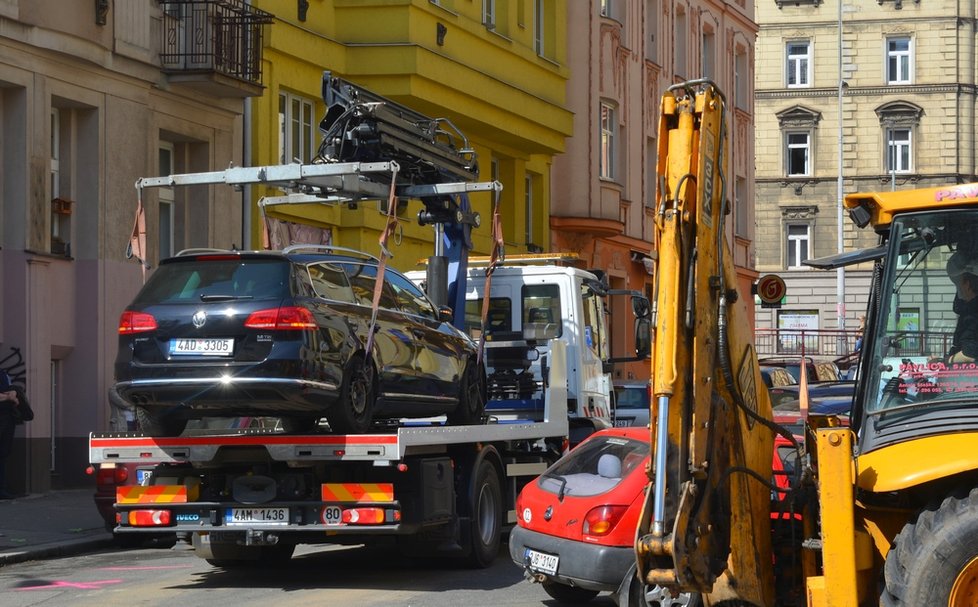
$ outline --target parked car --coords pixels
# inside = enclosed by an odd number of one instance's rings
[[[611,592],[628,599],[628,604],[677,607],[699,605],[699,595],[682,594],[674,598],[664,588],[646,586],[636,578],[634,548],[635,534],[644,499],[646,482],[645,467],[650,458],[649,435],[646,427],[608,428],[596,432],[523,488],[516,502],[517,524],[510,533],[509,544],[511,558],[532,577],[541,582],[546,593],[558,601],[573,603],[589,601],[601,592]]]
[[[381,290],[372,347],[367,346],[379,260],[359,252],[332,246],[294,245],[282,251],[189,251],[162,262],[120,317],[118,352],[110,398],[117,406],[134,407],[141,430],[153,436],[180,435],[189,420],[208,417],[279,416],[287,432],[313,431],[324,416],[333,432],[362,433],[369,430],[374,419],[446,415],[449,424],[481,423],[485,405],[485,379],[473,340],[450,324],[448,309],[438,310],[418,287],[396,270],[387,268]]]
[[[789,367],[763,365],[760,367],[762,379],[769,390],[773,405],[787,401],[798,400],[800,396],[800,385],[796,376],[792,374]],[[834,399],[847,399],[851,401],[855,388],[855,380],[837,379],[829,381],[808,381],[808,397],[815,399],[829,398]]]
[[[650,382],[646,381],[617,380],[613,383],[614,399],[613,411],[614,417],[614,426],[619,427],[635,426],[642,427],[648,427],[650,410]]]

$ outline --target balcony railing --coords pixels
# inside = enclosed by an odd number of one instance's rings
[[[263,26],[272,22],[273,15],[250,6],[242,0],[161,0],[159,4],[163,13],[161,23],[162,30],[160,55],[163,71],[169,73],[215,73],[254,84],[261,84],[262,72]]]
[[[774,329],[757,328],[755,332],[756,350],[759,356],[774,355],[795,355],[829,359],[844,357],[855,352],[856,343],[859,333],[853,330],[818,330]],[[888,347],[887,356],[919,357],[945,357],[952,343],[953,334],[946,332],[924,331],[895,331],[888,331],[885,337]]]

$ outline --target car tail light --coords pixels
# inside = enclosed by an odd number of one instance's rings
[[[103,466],[98,469],[96,477],[96,482],[97,486],[113,486],[125,484],[129,476],[128,470],[122,466]]]
[[[245,327],[253,329],[294,330],[302,330],[315,329],[317,325],[311,311],[305,308],[297,306],[283,306],[283,307],[260,310],[252,313],[245,322]]]
[[[585,517],[583,528],[583,534],[593,536],[602,536],[606,535],[612,531],[623,516],[627,510],[627,506],[613,506],[605,505],[591,509]]]
[[[120,318],[118,329],[118,333],[124,335],[153,331],[158,328],[155,318],[150,314],[141,312],[129,311],[128,310],[123,312]]]

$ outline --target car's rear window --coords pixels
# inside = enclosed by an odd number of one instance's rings
[[[221,259],[209,260],[205,259],[164,264],[153,273],[134,301],[134,305],[163,303],[200,302],[210,297],[247,298],[260,299],[281,298],[288,295],[288,283],[289,265],[287,261],[274,259]]]
[[[576,496],[592,496],[610,491],[631,473],[641,466],[649,453],[649,445],[641,441],[618,436],[598,436],[590,438],[557,462],[539,478],[538,485],[543,489],[559,495]]]

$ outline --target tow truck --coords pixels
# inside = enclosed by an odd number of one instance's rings
[[[485,567],[497,556],[502,528],[515,522],[514,501],[522,485],[545,470],[568,446],[570,428],[598,412],[589,400],[568,399],[568,344],[578,342],[515,310],[504,338],[519,354],[528,385],[499,399],[522,404],[491,413],[482,424],[452,427],[441,420],[401,420],[377,433],[292,435],[275,430],[187,431],[179,437],[161,438],[132,433],[92,433],[88,446],[92,464],[156,462],[147,484],[119,487],[116,498],[119,535],[172,531],[189,538],[197,555],[220,567],[289,559],[299,543],[361,543],[392,539],[406,554],[462,555],[472,566]],[[140,200],[131,244],[133,255],[145,264],[145,225],[139,216],[144,188],[223,184],[237,187],[257,183],[281,188],[286,194],[260,200],[262,212],[281,204],[347,204],[386,199],[389,229],[381,237],[381,267],[390,255],[385,241],[393,230],[396,198],[418,198],[425,204],[418,221],[435,226],[437,247],[427,273],[428,292],[436,304],[451,307],[457,326],[475,329],[483,342],[501,336],[486,328],[486,314],[479,315],[467,302],[469,231],[481,222],[468,203],[468,194],[494,193],[494,242],[502,244],[497,232],[500,184],[469,181],[478,174],[475,157],[460,132],[372,94],[327,72],[322,80],[327,113],[320,127],[325,133],[317,163],[231,168],[223,171],[141,178],[136,185]],[[635,296],[637,359],[648,352],[648,306]],[[492,274],[503,255],[500,247],[482,272],[484,293],[491,293]],[[595,339],[606,331],[604,308],[587,332]],[[560,295],[567,301],[582,297],[581,285]],[[584,338],[583,318],[569,317]]]
[[[846,195],[844,203],[857,227],[871,227],[879,236],[878,246],[807,262],[813,267],[829,269],[855,263],[873,263],[874,270],[856,389],[848,424],[838,417],[808,415],[804,389],[800,413],[805,422],[804,440],[798,442],[772,421],[771,402],[759,376],[757,359],[725,240],[724,143],[725,98],[713,82],[702,80],[676,84],[662,96],[658,172],[656,285],[651,413],[652,463],[645,506],[636,539],[638,579],[674,592],[700,592],[706,605],[857,606],[977,605],[978,597],[978,421],[973,413],[978,399],[978,344],[962,341],[957,315],[974,314],[974,287],[978,287],[978,183],[893,192],[863,192]],[[799,453],[789,492],[771,484],[771,442],[776,433],[785,437]],[[919,311],[921,327],[910,331],[900,319],[908,306]],[[787,494],[778,510],[772,510],[772,495]],[[771,516],[787,507],[790,517]]]

